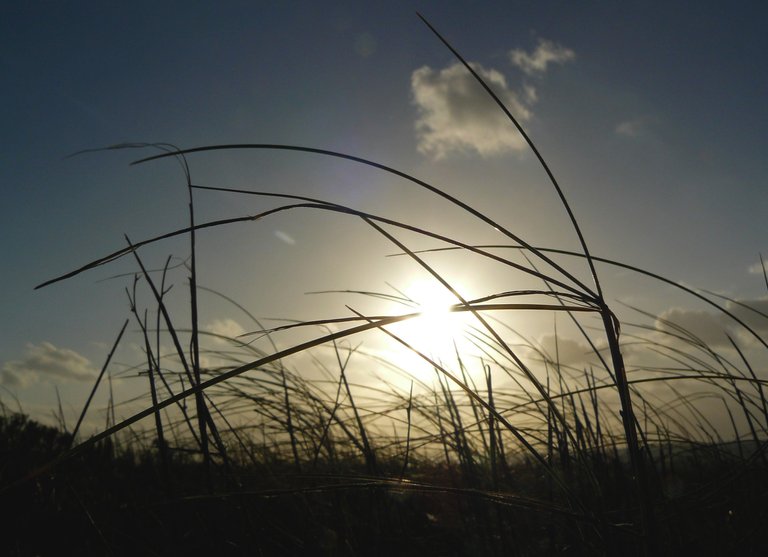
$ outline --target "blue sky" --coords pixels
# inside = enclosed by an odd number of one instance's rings
[[[301,144],[363,156],[414,174],[477,206],[536,245],[576,248],[566,216],[534,158],[450,54],[415,15],[419,10],[488,78],[526,128],[559,179],[595,254],[632,263],[677,280],[746,300],[763,299],[767,291],[755,263],[768,252],[766,169],[766,9],[758,2],[635,3],[385,2],[100,3],[5,5],[0,22],[2,184],[0,252],[4,262],[0,356],[5,401],[16,395],[30,412],[41,412],[54,401],[56,386],[77,408],[127,313],[126,277],[104,279],[136,270],[128,259],[35,292],[33,286],[125,245],[123,233],[135,241],[184,226],[187,217],[184,181],[171,161],[128,166],[149,151],[104,152],[65,158],[70,152],[127,142],[170,142],[182,147],[241,142]],[[314,290],[407,288],[421,273],[406,261],[383,257],[397,250],[371,230],[350,218],[296,210],[258,223],[209,233],[200,239],[200,282],[236,299],[258,317],[309,318],[345,314],[345,297],[303,295]],[[371,169],[309,155],[247,152],[194,155],[190,160],[194,180],[201,184],[303,194],[398,218],[475,242],[502,240],[444,203]],[[655,313],[706,311],[665,289],[612,269],[603,269],[608,299],[638,304]],[[259,212],[275,203],[248,197],[198,192],[200,220]],[[444,269],[474,293],[513,287],[478,267],[446,262]],[[214,297],[202,301],[202,325],[244,324]],[[167,256],[187,257],[185,241],[172,241],[142,252],[151,268],[161,267]],[[183,307],[185,287],[182,273],[175,275],[173,296]],[[132,356],[128,346],[117,357],[126,366]],[[585,267],[571,260],[581,277]],[[534,324],[533,336],[546,334]]]

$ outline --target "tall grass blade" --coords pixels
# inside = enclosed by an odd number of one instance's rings
[[[95,393],[101,380],[122,337],[128,324],[127,318],[126,320],[121,328],[113,345],[91,390],[84,406],[80,414],[72,433],[72,441],[74,441],[86,414]]]

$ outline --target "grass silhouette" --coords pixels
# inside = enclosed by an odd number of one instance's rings
[[[142,335],[148,391],[147,408],[123,420],[111,419],[103,431],[85,439],[31,422],[21,414],[6,413],[0,422],[3,462],[0,492],[10,508],[20,509],[4,541],[6,554],[48,554],[66,547],[70,552],[108,554],[259,554],[550,555],[644,555],[759,551],[768,490],[765,452],[768,427],[764,374],[752,364],[742,337],[728,336],[732,353],[706,343],[680,325],[636,308],[640,323],[621,323],[603,295],[598,270],[600,265],[618,266],[682,290],[720,312],[768,350],[766,339],[732,310],[737,304],[760,320],[768,317],[745,303],[689,288],[648,270],[592,255],[560,185],[524,129],[472,67],[423,17],[428,27],[465,66],[526,140],[554,187],[578,238],[580,253],[533,245],[501,223],[430,183],[386,165],[354,155],[306,146],[269,144],[214,145],[185,149],[165,144],[120,144],[108,149],[153,148],[163,152],[135,161],[139,164],[171,157],[181,164],[189,199],[189,226],[124,247],[38,286],[46,286],[125,257],[134,257],[139,270],[127,292],[131,316]],[[408,296],[383,292],[347,293],[398,302],[405,311],[372,315],[349,308],[345,316],[266,327],[240,304],[197,283],[196,235],[209,229],[265,219],[295,211],[320,211],[358,220],[422,269],[456,301],[448,310],[472,317],[464,336],[482,356],[456,351],[454,362],[446,362],[416,346],[395,327],[421,316]],[[312,197],[196,185],[187,160],[198,153],[233,150],[280,151],[339,159],[398,177],[463,210],[467,215],[496,229],[508,243],[480,246],[420,226]],[[428,260],[435,252],[448,250],[457,257],[478,258],[541,283],[539,287],[487,293],[475,299],[464,298],[448,274],[439,272]],[[140,258],[140,249],[175,236],[189,236],[189,329],[180,327],[165,299],[169,257],[159,281]],[[512,311],[565,317],[587,346],[586,365],[574,365],[559,357],[565,339],[555,334],[554,354],[496,316]],[[243,336],[230,337],[200,329],[197,297],[202,293],[221,296],[252,321],[255,334],[268,341],[269,350]],[[196,190],[274,198],[284,204],[261,213],[201,223],[194,216]],[[431,383],[349,341],[374,331],[426,363],[436,374]],[[279,350],[272,336],[296,329],[321,332],[311,339]],[[701,409],[715,401],[724,407],[734,431],[725,435]],[[388,373],[375,382],[352,380],[352,360]],[[291,355],[315,357],[317,379],[289,366]],[[404,232],[437,242],[439,248],[415,251],[400,236]],[[149,291],[157,320],[151,324],[137,297],[140,285]],[[110,360],[109,356],[77,423],[79,427]],[[333,354],[333,367],[312,354],[320,347]],[[133,429],[151,415],[155,428]],[[224,340],[226,348],[212,348],[204,339]],[[693,394],[683,394],[680,384],[700,386]],[[585,262],[592,284],[579,280]],[[207,367],[201,362],[207,357],[220,364]],[[406,376],[406,391],[395,383]]]

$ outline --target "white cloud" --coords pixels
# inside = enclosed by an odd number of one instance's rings
[[[514,49],[509,52],[509,58],[512,64],[518,67],[529,75],[539,75],[547,71],[547,66],[552,63],[562,64],[575,58],[575,52],[570,49],[546,39],[539,39],[537,47],[530,53],[520,49]]]
[[[280,230],[275,230],[274,235],[279,239],[285,243],[289,245],[295,245],[296,243],[295,239],[286,233]]]
[[[367,32],[363,32],[355,37],[354,50],[361,58],[368,58],[376,52],[377,48],[377,42],[374,36]]]
[[[768,333],[768,297],[759,299],[745,300],[739,300],[741,305],[729,302],[725,305],[728,310],[758,333],[764,336]],[[748,306],[750,309],[743,306]]]
[[[747,269],[750,274],[754,274],[762,276],[764,274],[764,270],[763,265],[762,263],[758,261],[758,262],[752,265]],[[768,268],[768,263],[766,263],[766,268]]]
[[[671,308],[660,315],[656,322],[656,327],[660,330],[684,336],[686,335],[675,329],[675,325],[687,331],[711,347],[724,346],[731,346],[726,334],[750,343],[754,339],[742,327],[726,314],[712,311]],[[765,336],[768,332],[768,298],[741,300],[736,303],[729,301],[725,303],[725,309],[749,326],[760,335]]]
[[[538,95],[535,87],[529,84],[525,84],[523,87],[523,95],[526,102],[530,105],[535,104],[538,100]]]
[[[626,137],[637,137],[643,134],[646,128],[645,122],[640,118],[624,121],[616,125],[615,129],[615,133]]]
[[[27,385],[30,382],[23,377],[22,377],[14,371],[10,369],[7,369],[5,365],[0,372],[0,384],[5,386],[14,388],[23,387]]]
[[[723,345],[728,343],[724,322],[721,316],[705,310],[695,310],[679,308],[672,308],[659,315],[655,325],[658,330],[687,338],[691,335],[710,346]]]
[[[214,319],[206,328],[210,333],[232,339],[236,338],[246,332],[241,325],[236,321],[230,318],[223,319]],[[224,342],[223,339],[216,339]]]
[[[414,102],[419,111],[416,127],[419,152],[437,160],[445,158],[450,152],[475,152],[484,157],[521,150],[526,147],[522,137],[462,64],[457,63],[441,70],[435,70],[426,66],[413,71],[411,79],[411,88]],[[473,69],[486,81],[519,121],[524,122],[531,118],[531,112],[525,103],[535,101],[535,91],[531,86],[520,95],[510,89],[504,76],[496,70],[484,68],[478,64],[472,64]]]
[[[88,359],[72,350],[64,348],[58,348],[46,341],[36,345],[31,343],[27,344],[24,358],[20,360],[9,361],[5,362],[0,370],[0,380],[4,385],[13,386],[24,386],[37,381],[41,377],[46,376],[60,379],[82,381],[90,381],[95,377],[96,371]]]
[[[555,337],[555,335],[544,335],[538,339],[538,346],[553,363],[557,361],[562,365],[566,366],[586,363],[596,359],[596,355],[589,345],[572,339],[561,336]],[[532,358],[541,359],[541,353],[534,356],[532,351]]]

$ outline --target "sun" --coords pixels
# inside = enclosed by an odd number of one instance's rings
[[[437,280],[422,278],[412,281],[402,292],[409,299],[407,313],[418,312],[418,316],[389,327],[392,333],[438,364],[453,368],[457,360],[457,350],[463,359],[469,359],[477,351],[468,336],[475,318],[467,311],[454,311],[457,304],[462,302]],[[392,342],[390,358],[392,363],[422,381],[435,377],[435,370],[431,364],[413,350],[397,342]],[[466,300],[466,291],[461,284],[451,284]]]
[[[458,332],[456,320],[457,315],[452,310],[453,306],[461,302],[460,300],[436,280],[418,279],[410,284],[404,292],[415,305],[415,310],[420,312],[420,316],[410,322],[418,332],[419,340],[436,339]]]

